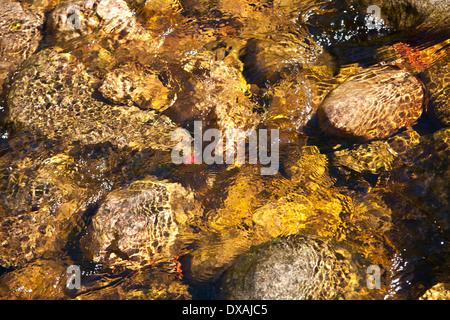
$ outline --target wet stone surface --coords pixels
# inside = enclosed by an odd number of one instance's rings
[[[3,85],[8,84],[11,76],[20,68],[22,63],[32,54],[35,52],[42,38],[42,32],[44,20],[43,14],[33,12],[24,10],[19,2],[7,0],[2,0],[0,3],[0,32],[1,36],[0,43],[0,93],[3,93]]]
[[[63,43],[70,40],[96,32],[101,28],[103,32],[107,33],[114,32],[120,32],[123,30],[130,29],[135,22],[134,17],[128,7],[127,3],[122,0],[105,0],[85,1],[87,0],[73,1],[63,1],[52,11],[47,22],[47,26],[50,35],[54,37],[56,41]]]
[[[96,96],[96,89],[102,84],[92,73],[71,54],[63,53],[61,49],[56,48],[43,50],[29,61],[27,65],[19,75],[8,96],[8,104],[10,109],[9,120],[20,129],[30,131],[36,130],[52,139],[61,139],[65,141],[80,141],[87,144],[109,141],[119,146],[126,146],[138,148],[155,148],[168,149],[175,144],[170,138],[172,132],[176,127],[166,116],[158,115],[153,111],[144,111],[134,106],[126,107],[119,105],[108,105]]]
[[[450,65],[449,61],[450,59],[450,55],[447,55],[428,68],[424,73],[424,82],[430,93],[430,100],[428,108],[428,112],[433,119],[441,126],[450,126],[450,106],[448,98],[448,93],[450,89],[450,81],[449,77]]]
[[[415,77],[407,72],[389,67],[376,67],[366,70],[360,74],[350,77],[328,96],[320,107],[319,116],[322,129],[330,134],[363,140],[382,139],[390,136],[402,127],[414,124],[420,116],[423,110],[424,93],[421,85]]]
[[[441,298],[447,296],[450,239],[448,218],[449,196],[448,62],[448,1],[390,0],[321,1],[309,0],[244,1],[138,0],[25,0],[19,2],[0,0],[0,104],[0,298],[7,299],[398,299]],[[195,157],[188,157],[185,164],[176,165],[171,158],[172,134],[179,127],[193,133],[193,121],[201,121],[204,129],[279,129],[279,170],[273,175],[261,175],[262,163],[246,164],[194,164]],[[373,291],[366,286],[367,266],[380,268],[381,288]],[[78,265],[82,271],[80,288],[67,288],[69,265]],[[367,26],[368,5],[380,6],[382,22],[376,29]]]
[[[170,106],[168,99],[169,90],[163,85],[159,79],[157,74],[149,72],[136,70],[136,68],[119,68],[107,74],[99,90],[105,98],[116,104],[134,105],[142,109],[153,109],[161,112]]]
[[[126,268],[137,269],[164,259],[171,259],[176,252],[176,240],[188,220],[199,214],[192,195],[187,192],[181,185],[155,180],[150,177],[144,180],[134,182],[125,189],[111,192],[106,198],[93,219],[92,224],[87,237],[84,241],[87,254],[93,261],[111,268]]]
[[[357,274],[356,268],[348,259],[352,255],[347,251],[334,249],[328,244],[312,238],[293,237],[288,239],[281,239],[265,246],[256,251],[252,250],[245,256],[241,258],[226,272],[222,283],[224,296],[229,299],[249,299],[264,300],[268,299],[283,300],[300,299],[298,300],[343,298],[346,293],[353,294],[364,286],[363,281],[352,280]],[[347,286],[355,286],[352,288],[344,288]]]

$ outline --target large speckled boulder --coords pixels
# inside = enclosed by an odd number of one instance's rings
[[[283,240],[278,239],[268,244],[255,248],[238,260],[226,273],[223,280],[223,297],[230,299],[250,299],[263,300],[267,299],[286,300],[330,299],[346,297],[345,295],[354,295],[365,283],[365,278],[361,273],[366,269],[362,268],[357,269],[356,264],[351,261],[351,254],[342,248],[338,250],[326,242],[312,238],[300,237],[296,236]]]
[[[171,135],[176,126],[166,117],[149,110],[141,110],[134,106],[106,105],[103,99],[98,99],[96,91],[102,82],[90,72],[76,57],[57,48],[42,50],[30,60],[14,82],[8,97],[8,103],[10,110],[9,119],[17,128],[40,132],[51,139],[60,139],[67,142],[74,141],[79,141],[85,144],[90,144],[108,141],[119,146],[127,146],[141,149],[146,148],[152,148],[170,150],[176,143],[171,141]]]
[[[369,68],[361,73],[350,77],[330,93],[319,108],[319,119],[322,130],[333,135],[361,140],[383,139],[389,137],[402,127],[414,124],[422,113],[423,109],[424,92],[421,83],[409,72],[389,66],[376,67]]]
[[[2,86],[9,81],[9,78],[33,52],[35,52],[42,37],[41,32],[43,21],[43,15],[23,10],[21,4],[18,2],[7,0],[0,0],[0,91],[2,91]]]
[[[158,181],[150,177],[143,180],[136,181],[127,187],[110,193],[95,215],[88,236],[84,241],[87,255],[96,262],[112,268],[125,268],[136,269],[156,262],[160,260],[174,258],[177,236],[181,233],[190,218],[194,216],[198,209],[192,195],[179,184],[162,181]]]

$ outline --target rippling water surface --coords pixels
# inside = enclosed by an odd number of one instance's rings
[[[213,299],[217,298],[416,299],[435,284],[448,282],[448,239],[450,130],[437,123],[426,111],[413,127],[403,128],[386,140],[363,142],[327,136],[318,127],[316,110],[325,97],[348,77],[378,63],[397,63],[428,85],[428,105],[448,100],[449,41],[448,13],[436,13],[425,20],[425,9],[419,5],[390,6],[379,0],[383,19],[375,26],[370,25],[367,1],[256,1],[129,0],[130,14],[143,29],[134,35],[102,28],[64,41],[46,28],[37,52],[57,47],[86,69],[64,74],[59,87],[50,83],[52,90],[42,89],[42,98],[50,105],[65,105],[63,97],[55,102],[60,87],[68,86],[68,105],[83,104],[84,122],[95,123],[85,138],[67,135],[50,122],[38,130],[9,121],[8,110],[15,99],[10,91],[20,74],[13,74],[1,98],[1,143],[0,270],[0,297],[34,299]],[[280,130],[279,173],[263,176],[259,164],[173,164],[170,146],[152,141],[168,134],[159,121],[150,140],[141,142],[133,132],[133,124],[111,112],[106,122],[96,112],[111,105],[153,112],[194,133],[194,121],[202,120],[204,129],[266,128]],[[100,88],[109,74],[121,68],[131,70],[127,76],[138,89],[146,78],[160,85],[150,92],[136,93],[130,103],[110,98],[113,93]],[[81,282],[79,288],[68,289],[66,269],[72,264],[80,267]],[[367,288],[367,267],[377,265],[381,284],[379,289]],[[87,89],[70,93],[70,81],[83,72]],[[42,11],[38,2],[24,1],[22,7]],[[101,129],[106,134],[89,144],[91,133]],[[79,118],[77,112],[60,118],[63,124]],[[46,18],[57,4],[48,3]],[[282,288],[273,284],[273,279],[288,284]],[[91,107],[87,101],[96,101],[100,107]],[[294,281],[305,290],[296,291]]]

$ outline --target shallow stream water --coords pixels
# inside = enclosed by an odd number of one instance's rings
[[[407,68],[422,82],[450,65],[449,50],[450,29],[445,25],[446,15],[426,19],[423,7],[403,4],[391,7],[379,0],[382,15],[377,24],[371,24],[373,14],[365,1],[255,1],[198,1],[182,0],[128,1],[131,14],[144,31],[133,37],[96,26],[92,32],[66,39],[45,27],[36,53],[56,48],[85,67],[71,73],[61,69],[61,87],[51,83],[54,74],[42,83],[42,97],[49,105],[80,105],[84,116],[61,109],[61,118],[40,127],[19,125],[9,118],[10,107],[18,98],[22,74],[17,70],[9,80],[1,97],[2,114],[0,152],[1,175],[0,297],[6,299],[216,299],[232,298],[331,299],[417,299],[437,283],[448,283],[450,131],[425,111],[413,126],[401,128],[390,138],[364,142],[329,136],[319,128],[316,110],[326,96],[347,78],[373,65],[403,59]],[[248,151],[245,164],[196,164],[194,155],[184,164],[173,164],[170,146],[158,141],[176,126],[187,129],[194,137],[194,121],[202,121],[203,129],[279,129],[279,165],[275,175],[261,175],[262,163],[250,164]],[[131,80],[138,88],[143,74],[159,85],[149,93],[138,93],[127,101],[113,99],[114,83],[108,92],[99,87],[110,72],[127,67],[137,76]],[[156,123],[148,141],[140,139],[126,119],[115,120],[113,111],[99,117],[96,112],[111,105],[151,112],[171,120]],[[102,130],[98,140],[76,136],[77,124],[49,131],[57,122],[70,123],[71,119],[92,124],[92,131]],[[444,71],[433,90],[448,102],[448,74]],[[76,288],[68,286],[68,266],[79,265],[80,283]],[[374,289],[367,283],[369,266],[377,266],[380,286]],[[78,80],[63,80],[81,73],[87,88],[70,91]],[[46,72],[55,72],[44,63],[36,64],[36,79]],[[28,10],[43,10],[38,1],[21,3]],[[45,6],[47,21],[56,3]],[[153,202],[140,202],[139,192],[151,198]],[[39,103],[40,86],[35,88],[36,96],[28,98]],[[57,96],[63,86],[67,96]],[[101,107],[89,108],[92,100]],[[41,116],[32,121],[40,126]],[[272,282],[289,284],[281,288]],[[434,93],[427,93],[432,104]],[[174,127],[163,127],[172,120]],[[308,260],[318,262],[311,268]]]

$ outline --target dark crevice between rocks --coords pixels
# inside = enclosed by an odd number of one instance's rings
[[[4,274],[11,272],[17,269],[18,268],[12,267],[6,267],[0,266],[0,277]]]

